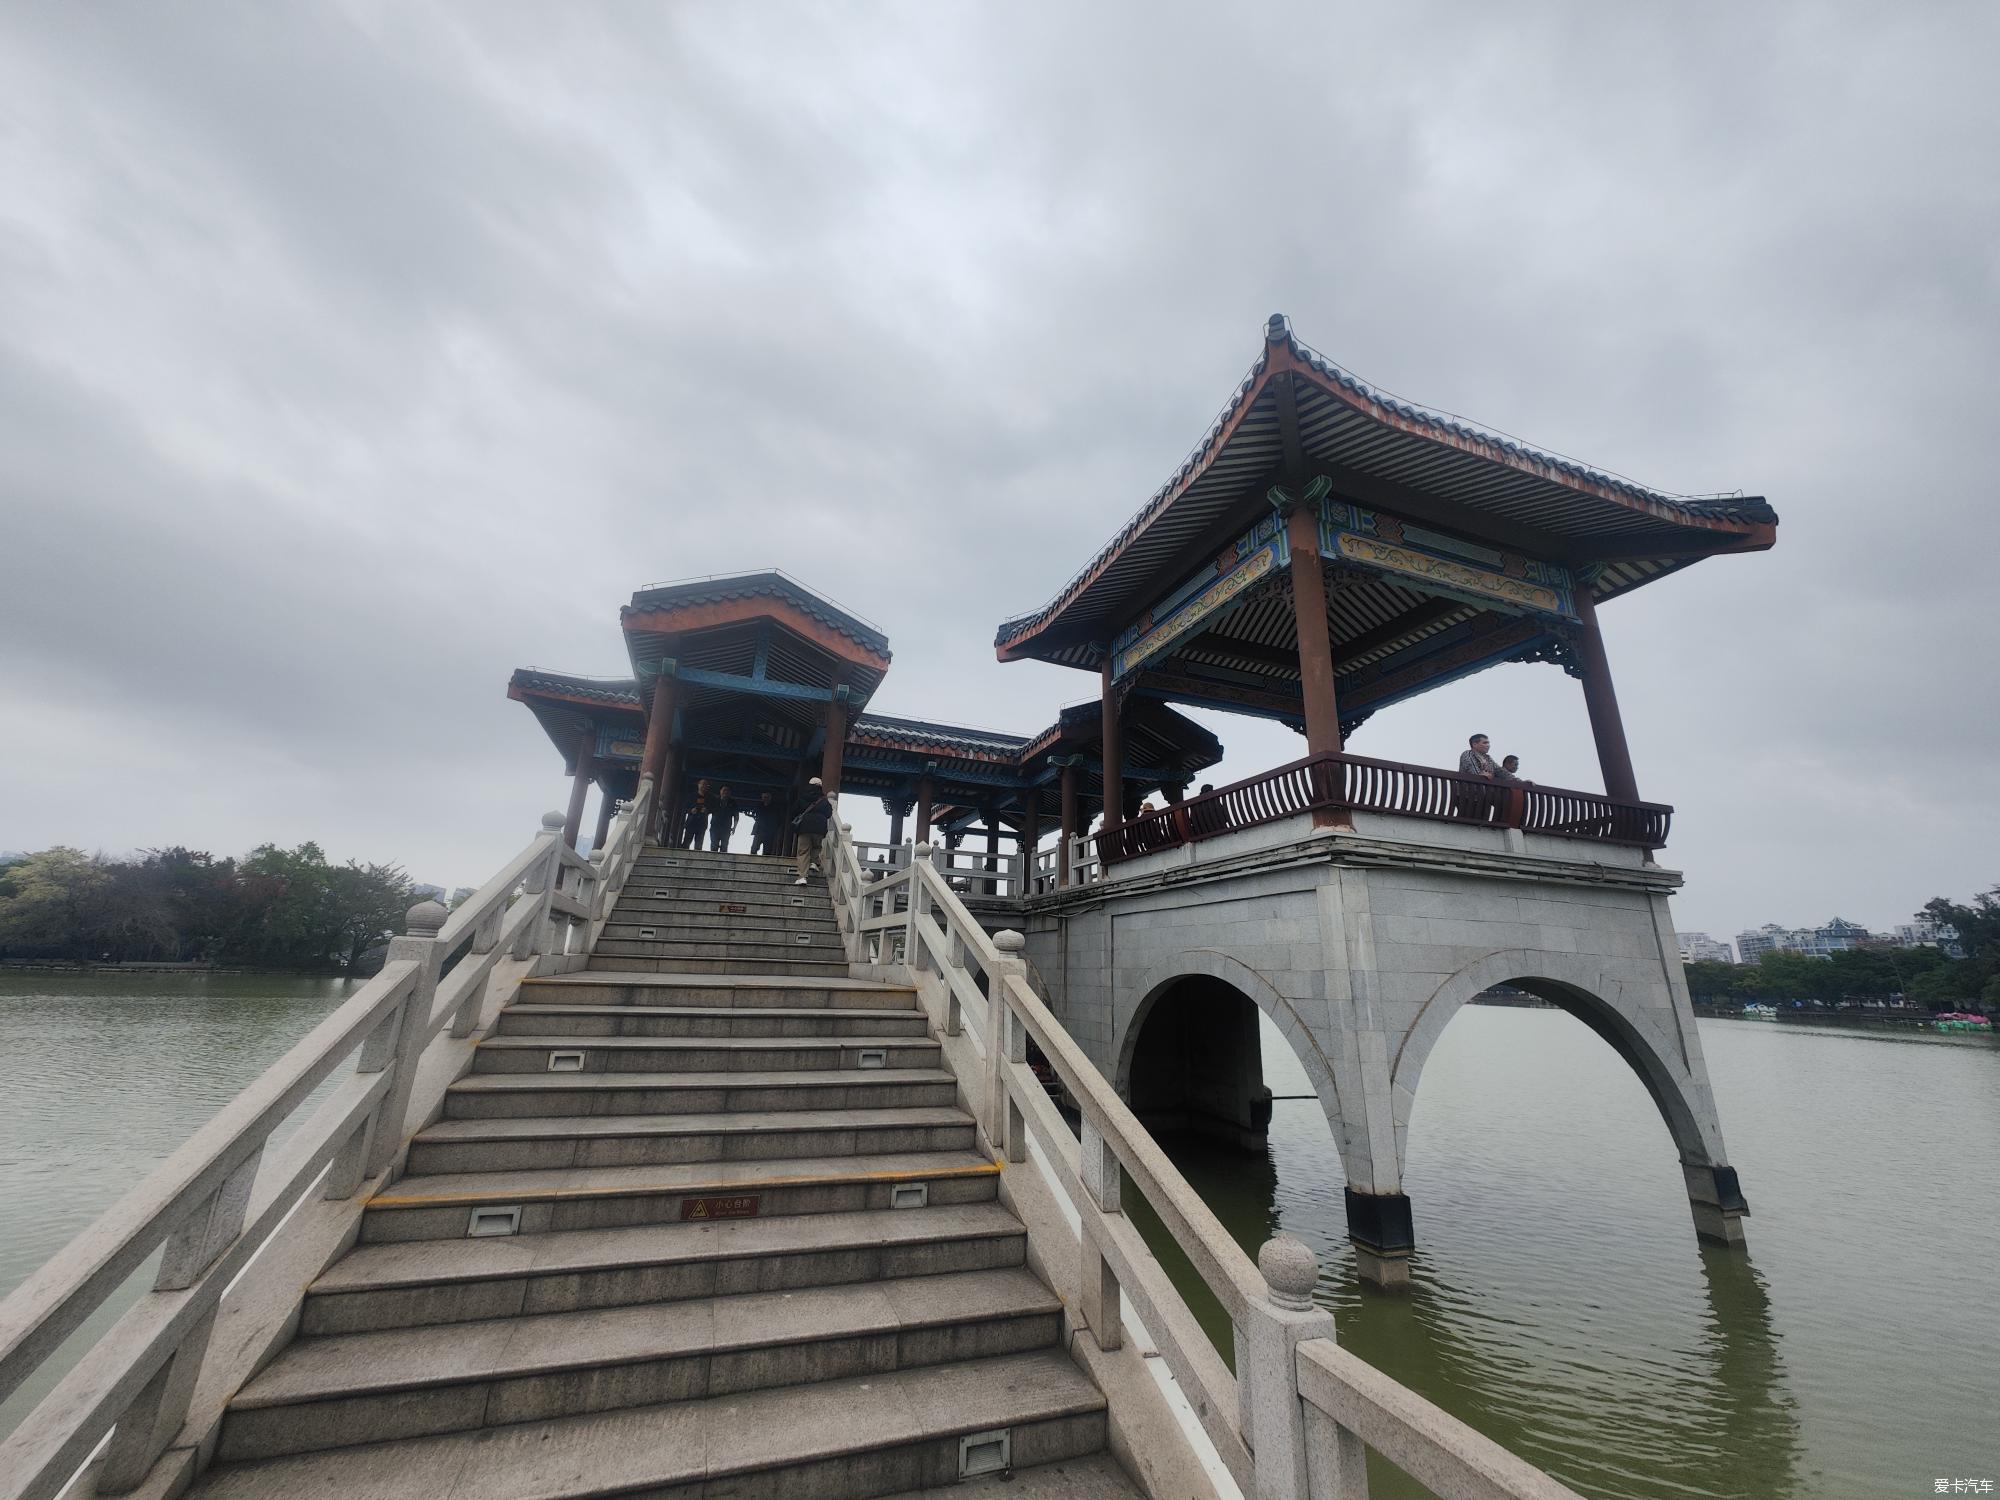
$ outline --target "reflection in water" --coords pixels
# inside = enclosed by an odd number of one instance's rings
[[[1634,1076],[1588,1031],[1554,1012],[1470,1009],[1455,1019],[1427,1068],[1413,1123],[1407,1177],[1418,1224],[1414,1287],[1406,1298],[1361,1290],[1344,1240],[1339,1173],[1326,1125],[1311,1101],[1279,1103],[1267,1156],[1248,1159],[1193,1143],[1174,1147],[1248,1247],[1276,1220],[1316,1245],[1326,1268],[1321,1290],[1349,1347],[1590,1495],[1870,1497],[1927,1492],[1938,1476],[2000,1476],[2000,1302],[1981,1292],[1975,1269],[2000,1261],[2000,1047],[1989,1041],[1886,1042],[1872,1037],[1705,1021],[1700,1029],[1727,1136],[1755,1209],[1749,1258],[1696,1246],[1668,1134]],[[1303,1092],[1303,1076],[1275,1030],[1264,1028],[1266,1077],[1277,1094]]]
[[[1335,1313],[1342,1345],[1590,1497],[1765,1496],[1783,1494],[1794,1481],[1798,1451],[1796,1419],[1784,1382],[1767,1296],[1755,1269],[1744,1257],[1697,1247],[1689,1229],[1675,1247],[1690,1272],[1686,1286],[1629,1287],[1612,1299],[1565,1304],[1556,1265],[1547,1286],[1458,1287],[1441,1280],[1421,1250],[1410,1290],[1398,1295],[1363,1287],[1356,1277],[1337,1194],[1305,1198],[1279,1189],[1279,1150],[1240,1152],[1194,1136],[1162,1142],[1172,1159],[1250,1254],[1280,1226],[1307,1239],[1323,1259],[1318,1300]],[[1147,1206],[1128,1185],[1127,1210],[1168,1267],[1213,1341],[1229,1354],[1229,1324]],[[1427,1492],[1379,1463],[1370,1466],[1378,1500],[1424,1497]]]

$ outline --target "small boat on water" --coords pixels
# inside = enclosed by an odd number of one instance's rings
[[[1778,1013],[1776,1008],[1767,1004],[1753,1002],[1743,1006],[1741,1014],[1744,1019],[1775,1021]]]
[[[1935,1029],[1942,1032],[1989,1032],[1993,1029],[1991,1020],[1987,1016],[1971,1013],[1944,1013],[1936,1017],[1934,1023]]]

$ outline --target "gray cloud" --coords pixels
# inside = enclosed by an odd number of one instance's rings
[[[1605,621],[1644,789],[1683,808],[1672,858],[1691,872],[1679,919],[1710,930],[1841,913],[1886,924],[1930,895],[1994,881],[1995,810],[1982,789],[1996,696],[1984,577],[1999,538],[1981,444],[1995,382],[1996,113],[1983,75],[2000,27],[1986,7],[1344,8],[1051,7],[823,9],[359,5],[112,13],[45,6],[0,16],[0,506],[7,513],[0,612],[0,846],[322,839],[338,853],[397,858],[446,885],[481,875],[562,795],[553,753],[501,688],[513,664],[619,671],[616,605],[641,582],[778,564],[882,623],[899,651],[879,707],[1028,730],[1094,687],[1082,674],[992,662],[992,624],[1041,602],[1153,491],[1248,365],[1266,312],[1383,386],[1668,488],[1766,492],[1785,518],[1775,553],[1709,563],[1617,603]],[[1523,751],[1544,781],[1596,781],[1575,684],[1544,668],[1507,668],[1378,716],[1357,749],[1443,761],[1471,722]],[[1295,753],[1289,732],[1218,717],[1236,775]]]

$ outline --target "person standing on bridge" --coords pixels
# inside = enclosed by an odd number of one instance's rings
[[[807,885],[809,869],[819,864],[820,846],[828,830],[833,813],[833,805],[819,777],[813,777],[809,782],[792,824],[798,835],[796,885]]]
[[[722,786],[712,801],[710,816],[710,847],[713,852],[728,853],[728,841],[732,835],[738,812],[730,787]]]
[[[700,850],[708,827],[713,794],[710,783],[705,777],[698,781],[684,816],[677,847]]]
[[[1497,765],[1490,753],[1490,738],[1482,732],[1470,736],[1468,749],[1459,757],[1458,773],[1462,777],[1470,777],[1489,782],[1496,780]],[[1492,806],[1493,798],[1489,790],[1459,782],[1453,786],[1453,812],[1461,818],[1484,820]]]
[[[782,832],[782,810],[777,804],[772,792],[765,790],[752,814],[752,837],[751,854],[768,856],[777,855]]]

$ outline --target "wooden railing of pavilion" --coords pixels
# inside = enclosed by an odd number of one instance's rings
[[[1317,810],[1377,812],[1653,849],[1666,844],[1673,809],[1663,804],[1621,801],[1601,794],[1523,783],[1506,784],[1436,768],[1337,753],[1310,756],[1092,835],[1093,846],[1106,865]]]

